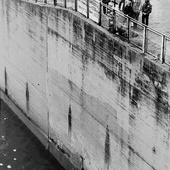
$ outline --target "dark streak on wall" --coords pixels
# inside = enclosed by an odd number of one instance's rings
[[[106,128],[106,132],[105,145],[105,162],[107,166],[108,168],[109,166],[111,153],[110,155],[110,137],[108,124]]]
[[[43,19],[43,11],[42,13],[43,8],[42,10],[43,7],[40,7],[38,12],[40,13],[38,15],[40,16],[40,20],[42,23]]]
[[[69,79],[68,80],[69,85],[71,91],[72,89],[73,91],[73,82]]]
[[[72,118],[71,105],[69,106],[68,119],[68,132],[70,133],[72,129]]]
[[[97,63],[104,69],[105,74],[108,79],[113,80],[115,77],[115,75],[113,71],[111,70],[106,66],[105,65],[104,63],[100,62]]]
[[[86,23],[84,23],[85,36],[85,40],[86,44],[91,44],[89,45],[93,44],[93,29],[94,29],[90,24]]]
[[[147,60],[146,59],[143,66],[143,70],[145,74],[149,77],[152,83],[153,88],[154,86],[155,96],[155,115],[157,123],[162,123],[165,119],[169,119],[165,117],[170,114],[169,103],[168,104],[169,97],[168,92],[164,90],[167,86],[167,82],[166,81],[167,77],[166,73],[153,63],[152,63]]]
[[[5,84],[5,93],[8,97],[8,89],[7,76],[7,72],[5,67],[4,72]]]
[[[2,100],[0,98],[0,121],[1,119],[1,110],[2,104]]]
[[[128,53],[129,58],[128,56],[130,63],[134,63],[135,62],[137,53],[136,53],[130,49],[128,52]]]
[[[128,84],[124,79],[120,77],[119,80],[120,82],[119,91],[122,96],[125,97],[126,95],[127,89],[126,91]]]
[[[30,108],[29,101],[30,97],[29,94],[29,90],[28,81],[26,84],[26,108],[28,113]]]
[[[85,71],[86,68],[85,65],[88,64],[88,60],[89,58],[88,53],[86,48],[85,50],[81,52],[83,53],[82,56],[83,70]]]
[[[137,107],[138,107],[138,102],[140,99],[140,92],[137,88],[133,87],[133,90],[131,100],[131,104]]]
[[[155,103],[156,113],[156,118],[157,122],[161,122],[163,117],[165,116],[163,115],[170,114],[169,111],[169,105],[167,100],[164,99],[168,98],[167,93],[166,93],[162,91],[161,90],[159,87],[155,87],[156,97]]]
[[[73,21],[73,35],[74,33],[73,37],[74,35],[75,41],[72,43],[75,44],[76,46],[80,46],[79,42],[80,44],[83,38],[82,35],[81,20],[77,17],[75,17]]]

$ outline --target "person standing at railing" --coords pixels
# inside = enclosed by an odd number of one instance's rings
[[[128,1],[127,2],[127,3],[124,8],[124,14],[129,16],[132,17],[133,17],[134,12],[133,11],[132,2],[130,0]]]
[[[115,9],[116,9],[116,7],[118,3],[117,4],[116,0],[110,0],[110,2],[108,4],[110,8]]]
[[[133,18],[138,21],[140,12],[142,8],[142,5],[141,0],[133,0],[133,8],[134,14]],[[135,24],[134,22],[134,28],[138,27],[137,26],[136,22]]]
[[[149,1],[150,0],[145,0],[145,2],[142,7],[142,23],[148,25],[149,21],[149,16],[152,11],[152,6]]]
[[[119,3],[118,7],[120,11],[124,11],[125,5],[125,0],[121,0]]]
[[[124,9],[126,5],[127,7],[128,2],[129,4],[130,2],[133,7],[133,0],[122,0],[119,2],[118,9],[124,13]]]

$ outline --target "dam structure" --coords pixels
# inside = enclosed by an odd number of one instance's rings
[[[146,38],[152,30],[142,25],[141,26],[144,30],[141,40],[130,29],[124,36],[126,41],[119,35],[120,31],[113,34],[114,30],[108,31],[104,22],[100,23],[93,16],[91,12],[93,1],[88,1],[88,15],[80,8],[82,1],[72,1],[74,5],[68,8],[68,4],[63,7],[61,4],[54,6],[51,2],[46,4],[40,2],[16,0],[0,0],[0,97],[18,116],[31,130],[39,139],[43,144],[56,158],[66,170],[169,170],[170,168],[170,93],[170,80],[168,56],[168,38],[162,34],[159,41],[162,48],[150,47],[149,42]],[[102,21],[108,16],[102,16],[96,14],[97,18]],[[130,19],[126,19],[128,24]],[[158,53],[155,49],[159,49]]]

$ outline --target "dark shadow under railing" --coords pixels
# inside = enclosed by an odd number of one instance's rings
[[[170,38],[163,34],[157,31],[126,15],[125,15],[120,11],[116,8],[116,0],[114,1],[114,5],[110,6],[105,4],[100,1],[102,0],[25,0],[27,1],[39,3],[51,4],[55,6],[58,6],[71,9],[77,11],[86,17],[92,20],[109,31],[110,33],[118,35],[121,38],[129,43],[134,45],[138,48],[142,50],[143,53],[147,53],[151,55],[157,59],[157,60],[161,60],[161,63],[165,63],[169,65],[170,65]]]

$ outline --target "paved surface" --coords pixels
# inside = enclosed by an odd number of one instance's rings
[[[149,26],[152,28],[157,30],[165,34],[170,37],[170,20],[169,16],[170,12],[170,1],[168,0],[150,0],[153,9],[151,14],[150,17],[150,22]]]
[[[2,102],[2,106],[0,116],[0,170],[12,169],[17,170],[65,170],[61,166],[49,153],[38,140],[30,131],[13,112],[9,109],[7,105]]]

